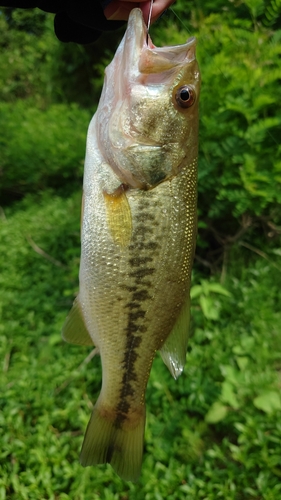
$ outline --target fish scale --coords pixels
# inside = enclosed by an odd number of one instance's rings
[[[103,377],[101,390],[86,431],[80,459],[83,466],[109,462],[123,479],[136,481],[139,476],[141,468],[145,419],[145,391],[155,353],[159,349],[164,361],[175,378],[182,372],[185,360],[189,318],[189,291],[197,228],[196,221],[198,126],[198,104],[200,77],[194,51],[195,43],[194,38],[182,46],[172,47],[172,59],[169,47],[164,50],[146,44],[146,29],[140,9],[134,9],[130,15],[127,31],[112,62],[105,72],[107,76],[98,109],[89,127],[84,176],[84,193],[81,241],[80,283],[79,294],[63,328],[63,337],[70,342],[87,345],[96,344],[101,356]],[[192,100],[186,107],[186,96]]]

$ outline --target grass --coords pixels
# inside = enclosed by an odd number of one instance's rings
[[[159,357],[155,359],[147,391],[147,422],[142,476],[138,484],[127,483],[118,478],[109,465],[83,469],[78,463],[79,452],[91,409],[101,386],[100,358],[87,359],[91,349],[68,345],[61,340],[60,329],[78,288],[80,192],[65,199],[50,192],[29,198],[2,213],[0,225],[0,357],[2,361],[0,407],[1,442],[0,453],[0,500],[67,500],[167,500],[228,500],[253,499],[278,500],[281,496],[281,352],[280,343],[281,317],[280,272],[273,264],[278,265],[278,251],[270,254],[271,263],[258,256],[247,258],[249,250],[237,246],[232,251],[223,290],[215,285],[220,277],[202,278],[195,270],[194,283],[197,287],[193,302],[193,325],[184,374],[177,381],[173,380]]]

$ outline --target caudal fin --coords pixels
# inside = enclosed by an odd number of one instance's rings
[[[85,435],[80,457],[80,462],[84,467],[97,464],[110,463],[118,475],[124,480],[136,482],[140,476],[142,463],[143,445],[145,422],[145,407],[143,407],[137,420],[131,423],[127,419],[125,425],[117,425],[115,421],[107,417],[105,413],[101,411],[101,406],[98,401],[93,410]]]

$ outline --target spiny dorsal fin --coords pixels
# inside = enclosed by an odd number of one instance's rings
[[[164,344],[160,350],[161,357],[172,375],[176,380],[181,373],[182,373],[186,359],[186,354],[189,330],[190,316],[190,298],[189,295],[182,307],[182,309],[174,327]]]
[[[131,240],[132,230],[132,224],[131,211],[129,203],[122,184],[113,194],[109,194],[104,192],[104,196],[106,207],[107,217],[107,221],[110,233],[115,243],[123,247],[127,246]]]
[[[80,303],[77,297],[74,302],[73,306],[68,315],[63,326],[62,331],[62,336],[65,341],[69,343],[81,345],[93,345],[93,342],[88,331],[83,318]]]

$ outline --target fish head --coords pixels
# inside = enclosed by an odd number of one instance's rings
[[[200,85],[200,74],[195,55],[196,39],[191,37],[184,45],[156,48],[147,34],[147,29],[140,9],[133,9],[130,15],[126,32],[111,63],[106,70],[104,86],[98,110],[99,117],[98,139],[103,156],[122,182],[133,188],[150,189],[178,174],[187,162],[191,163],[197,158],[198,142],[198,109]]]

